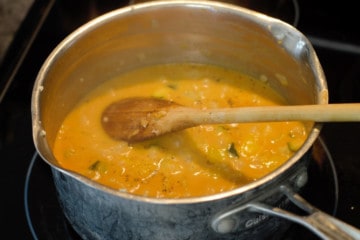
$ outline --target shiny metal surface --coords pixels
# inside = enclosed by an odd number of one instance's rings
[[[135,5],[113,11],[96,19],[81,27],[65,39],[50,55],[39,72],[33,91],[32,103],[33,137],[37,150],[42,157],[53,169],[54,178],[62,205],[69,220],[85,239],[100,236],[109,238],[123,236],[128,238],[145,239],[184,239],[184,235],[191,239],[231,239],[235,237],[255,235],[254,228],[239,227],[237,232],[226,235],[220,235],[209,228],[210,217],[231,204],[242,204],[265,197],[264,192],[273,193],[268,204],[277,204],[283,198],[277,194],[279,185],[285,183],[297,189],[295,182],[296,177],[306,165],[306,154],[319,134],[321,124],[314,126],[308,139],[302,148],[280,168],[267,176],[255,182],[229,192],[203,197],[179,199],[156,199],[137,196],[109,189],[79,175],[61,168],[52,154],[51,150],[57,130],[65,116],[80,99],[96,86],[126,71],[153,64],[177,62],[194,62],[220,65],[242,71],[259,78],[266,79],[293,104],[326,104],[328,100],[326,81],[317,57],[309,41],[298,31],[286,23],[246,9],[222,3],[199,1],[161,1]]]

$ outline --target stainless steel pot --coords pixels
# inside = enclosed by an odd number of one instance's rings
[[[321,237],[339,238],[343,239],[360,236],[358,230],[329,216],[307,204],[296,193],[305,184],[309,150],[318,136],[321,126],[315,123],[306,142],[298,152],[277,170],[257,181],[229,192],[201,197],[178,199],[159,199],[137,196],[107,188],[80,175],[62,168],[52,154],[52,148],[57,130],[66,115],[83,96],[100,84],[126,71],[157,63],[193,62],[214,64],[236,69],[257,77],[265,78],[293,104],[328,104],[326,81],[318,59],[309,41],[298,31],[286,23],[243,8],[221,3],[206,1],[161,1],[130,6],[109,13],[97,18],[81,27],[61,42],[44,63],[35,82],[32,99],[33,137],[38,152],[51,167],[60,202],[67,218],[83,239],[251,239],[273,235],[275,231],[286,228],[288,220],[303,224]],[[310,212],[309,218],[296,217],[286,211],[290,202],[294,202]]]

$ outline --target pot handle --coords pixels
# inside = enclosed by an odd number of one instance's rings
[[[291,189],[285,186],[281,186],[280,189],[289,200],[297,206],[309,214],[304,216],[295,214],[278,207],[274,207],[261,203],[251,203],[237,207],[229,211],[221,213],[215,217],[211,223],[212,229],[219,233],[225,233],[224,230],[229,232],[231,228],[223,226],[229,223],[229,217],[234,214],[245,210],[283,218],[302,225],[323,239],[346,240],[360,240],[360,230],[346,223],[327,214],[316,208],[309,203],[298,194],[293,192]]]

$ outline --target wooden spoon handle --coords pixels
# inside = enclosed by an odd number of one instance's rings
[[[211,109],[200,111],[196,110],[192,111],[187,110],[186,114],[190,120],[191,117],[196,124],[206,124],[229,123],[252,122],[281,121],[304,121],[327,122],[349,122],[360,121],[360,103],[343,103],[339,104],[309,105],[297,105],[275,106],[244,107],[220,109]]]
[[[170,101],[153,98],[128,98],[114,103],[108,106],[104,111],[102,117],[102,124],[106,132],[115,139],[119,139],[131,142],[141,141],[172,132],[200,125],[213,124],[224,124],[248,122],[300,121],[323,122],[347,122],[360,121],[360,103],[311,105],[262,106],[254,107],[245,107],[201,110],[197,108],[185,107]]]

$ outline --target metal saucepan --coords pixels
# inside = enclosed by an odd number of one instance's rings
[[[134,5],[120,9],[99,17],[79,28],[58,45],[43,65],[36,80],[33,91],[32,104],[33,138],[39,154],[51,167],[60,203],[67,218],[79,235],[85,239],[251,239],[273,235],[288,227],[289,220],[303,225],[325,239],[360,239],[358,230],[316,209],[304,201],[297,193],[306,182],[309,152],[320,131],[321,125],[315,123],[306,142],[298,152],[279,168],[260,180],[228,192],[201,197],[177,199],[157,199],[133,195],[108,188],[61,167],[52,154],[52,148],[57,130],[67,114],[81,98],[98,85],[127,71],[154,64],[165,63],[192,62],[214,64],[237,69],[253,76],[267,75],[270,83],[293,104],[328,104],[328,95],[326,82],[320,63],[309,41],[298,31],[286,23],[250,10],[227,4],[208,1],[161,1]],[[309,217],[300,217],[286,211],[292,201],[309,212]]]

